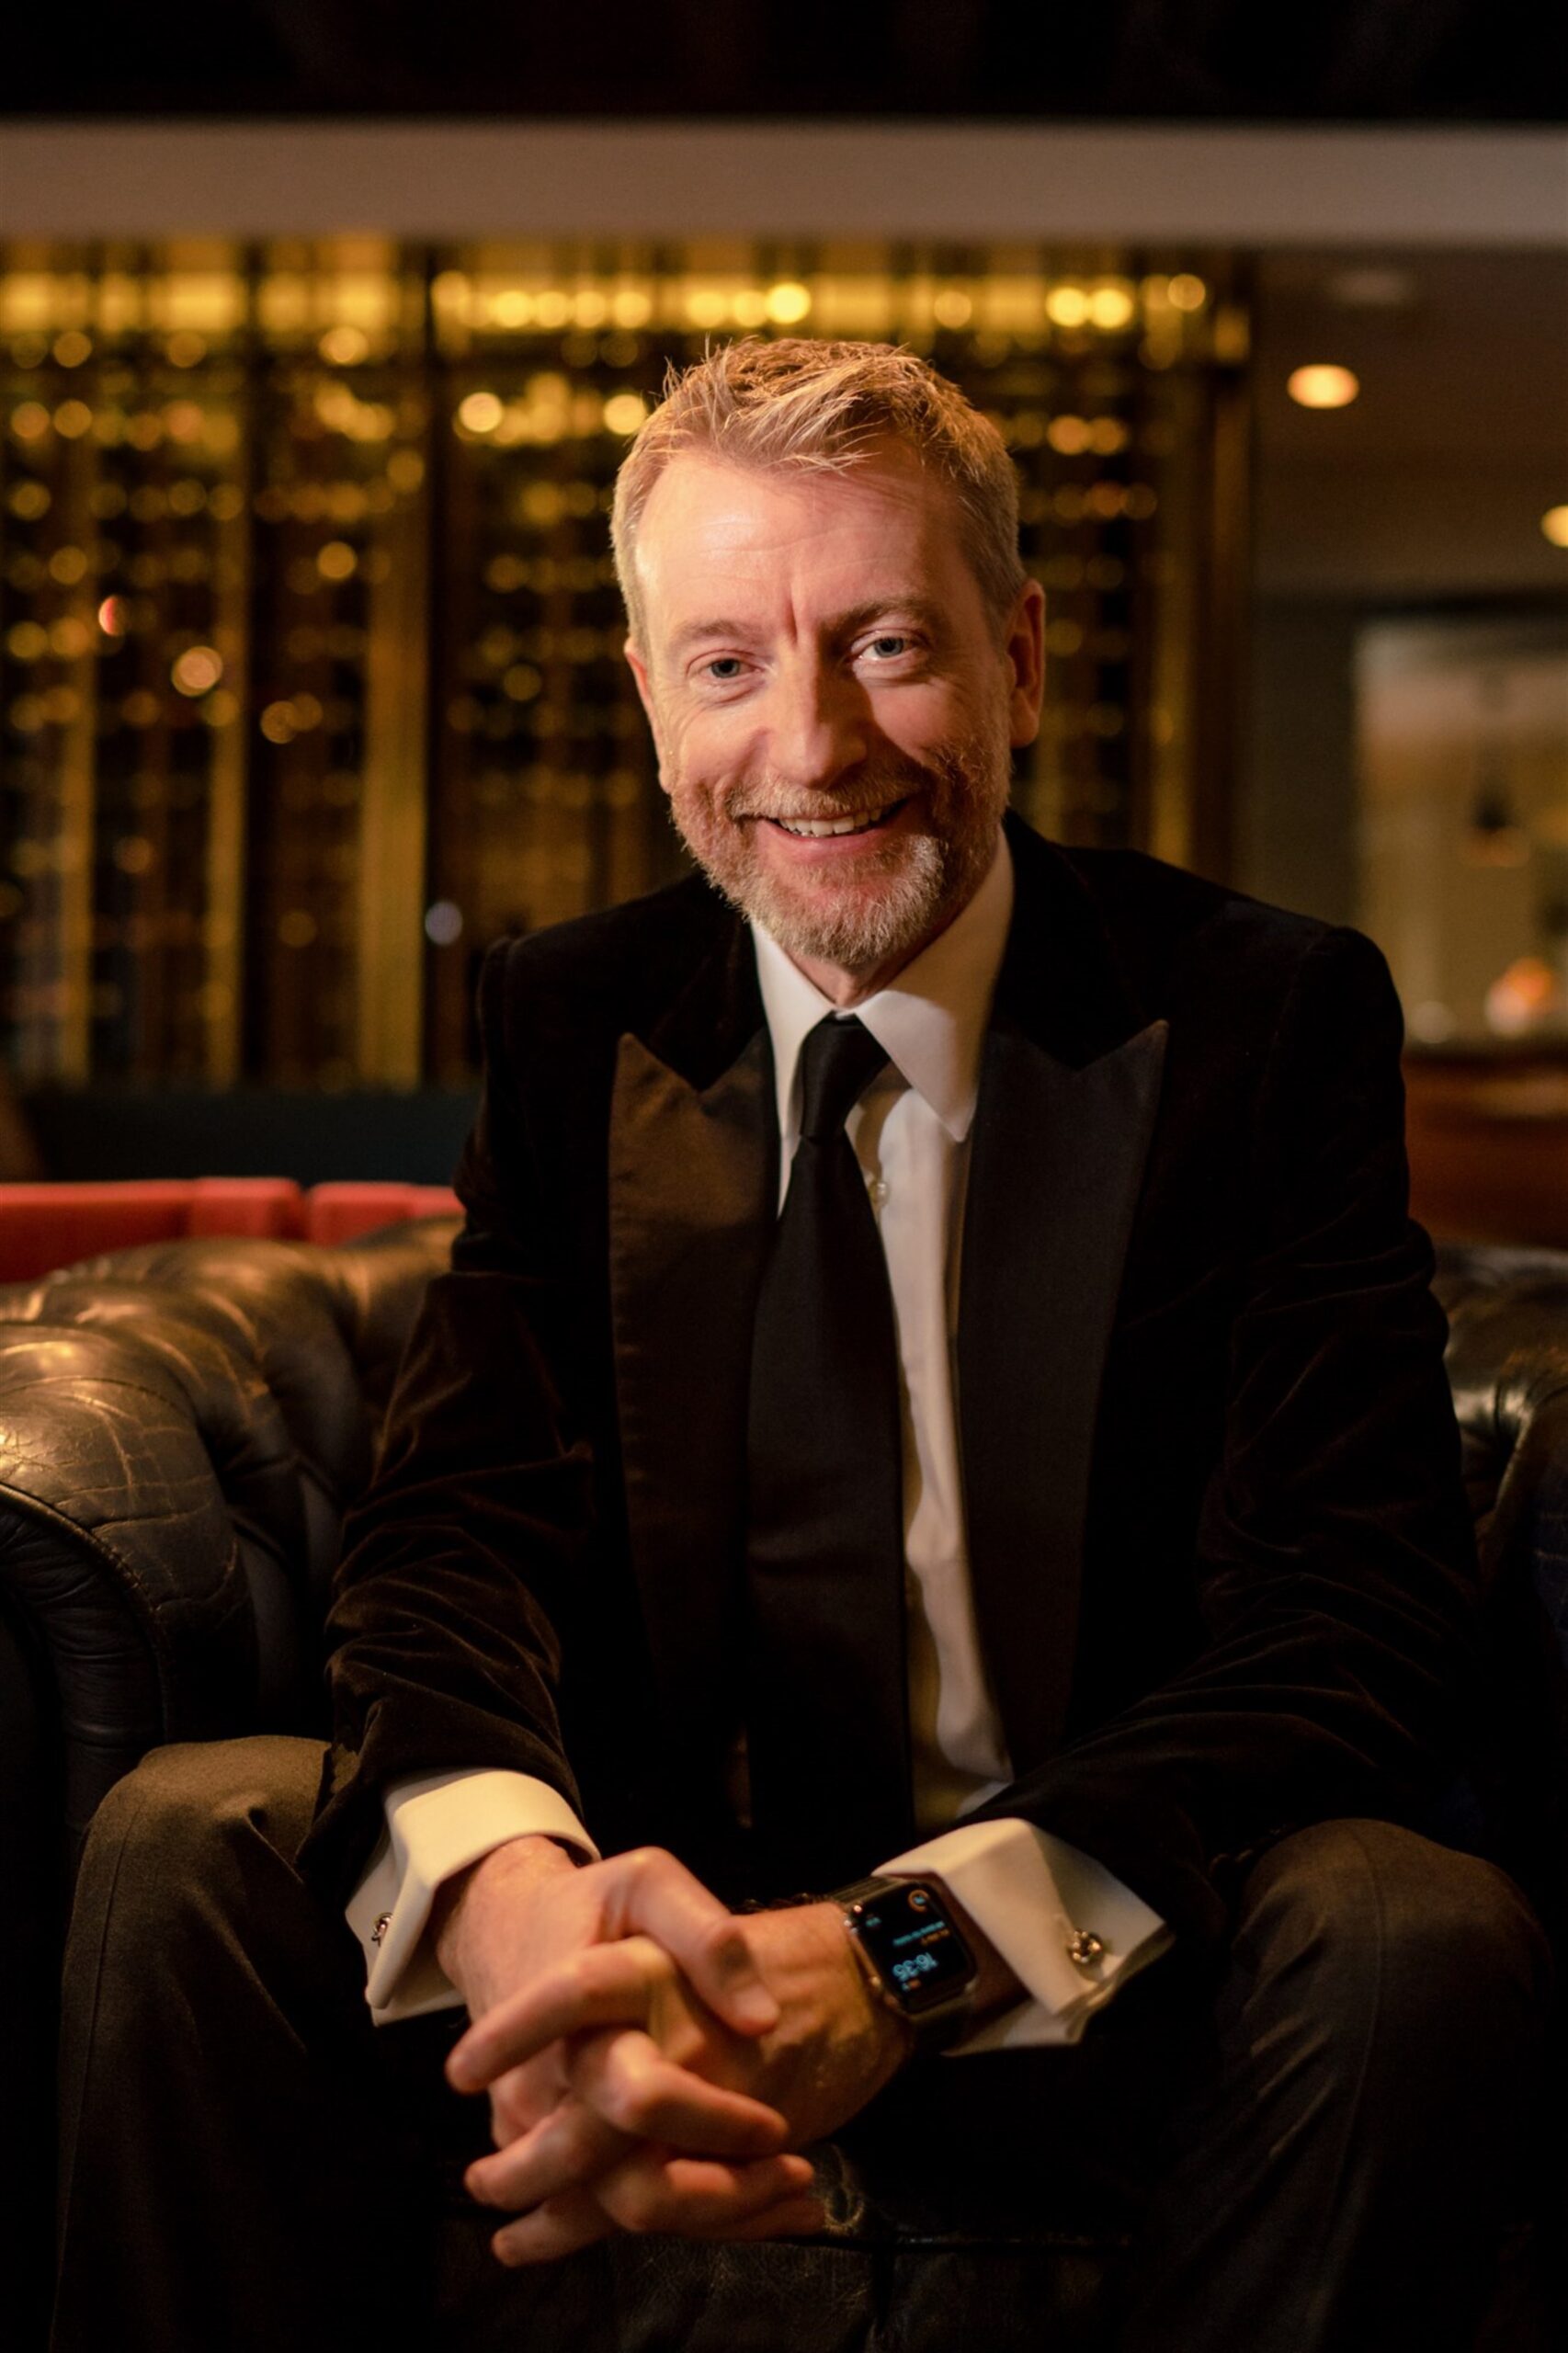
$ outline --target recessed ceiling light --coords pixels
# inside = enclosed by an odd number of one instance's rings
[[[1347,406],[1358,398],[1360,388],[1358,380],[1351,370],[1340,365],[1319,363],[1300,367],[1290,375],[1287,387],[1290,398],[1302,406],[1314,409],[1335,409]]]

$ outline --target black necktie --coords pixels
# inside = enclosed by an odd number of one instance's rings
[[[801,1134],[756,1312],[749,1406],[746,1705],[752,1813],[760,1866],[776,1889],[830,1887],[862,1874],[910,1839],[911,1804],[904,1634],[902,1438],[895,1328],[883,1251],[860,1168],[844,1130],[846,1115],[887,1056],[859,1021],[826,1017],[801,1049]]]

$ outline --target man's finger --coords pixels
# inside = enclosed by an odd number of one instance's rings
[[[493,2144],[499,2149],[519,2139],[563,2102],[568,2094],[563,2047],[556,2046],[551,2052],[520,2068],[504,2074],[489,2086]]]
[[[809,2161],[797,2156],[772,2157],[755,2165],[732,2168],[691,2159],[665,2159],[653,2150],[639,2150],[596,2189],[573,2191],[504,2226],[490,2241],[497,2258],[509,2266],[551,2260],[618,2230],[705,2238],[806,2234],[821,2226],[822,2209],[809,2192]]]
[[[777,2109],[742,2092],[727,2089],[669,2059],[648,2035],[631,2029],[589,2035],[574,2043],[568,2053],[567,2071],[573,2091],[624,2134],[699,2155],[750,2159],[777,2153],[788,2138],[787,2121]]]
[[[786,2140],[787,2125],[778,2112],[741,2094],[728,2094],[665,2060],[647,2038],[630,2030],[594,2036],[572,2059],[573,2091],[553,2112],[491,2157],[474,2161],[464,2180],[478,2201],[514,2211],[538,2204],[593,2181],[623,2158],[633,2140],[649,2139],[684,2153],[745,2162],[778,2154]]]
[[[785,2201],[804,2199],[810,2192],[812,2176],[809,2159],[790,2153],[736,2167],[641,2146],[595,2187],[594,2198],[622,2229],[637,2234],[665,2234],[700,2238],[729,2235]]]
[[[765,2034],[779,2022],[779,2006],[760,1978],[741,1923],[676,1857],[660,1848],[639,1848],[602,1863],[606,1934],[614,1938],[648,1935],[674,1959],[702,1999],[725,2024],[744,2034]]]
[[[603,2026],[641,2026],[646,2021],[654,1979],[667,1971],[669,1963],[650,1940],[641,1938],[588,1948],[549,1970],[493,2007],[469,2028],[449,2055],[445,2068],[449,2082],[459,2090],[480,2090],[569,2035]]]
[[[501,2263],[509,2267],[555,2260],[616,2234],[618,2226],[598,2204],[589,2190],[574,2191],[499,2229],[491,2238],[491,2251]]]
[[[657,1984],[667,1977],[672,1963],[648,1939],[640,1938],[585,1950],[493,2009],[469,2029],[447,2059],[448,2078],[458,2090],[482,2089],[552,2044],[592,2034],[596,2029],[641,2027]],[[609,2038],[622,2047],[619,2063],[606,2075],[590,2051],[583,2067],[586,2095],[613,2125],[634,2137],[666,2136],[678,2147],[714,2154],[752,2155],[778,2147],[787,2134],[778,2112],[741,2092],[722,2088],[665,2059],[648,2036],[636,2030]],[[568,2053],[566,2068],[574,2084],[574,2054]]]
[[[793,2194],[760,2216],[730,2230],[711,2234],[716,2238],[750,2242],[790,2237],[815,2237],[825,2230],[828,2219],[825,2207],[814,2194]]]
[[[570,2096],[555,2111],[494,2154],[472,2162],[464,2175],[464,2186],[475,2201],[517,2213],[590,2185],[624,2158],[634,2143],[583,2101]]]
[[[619,2229],[588,2192],[584,2190],[504,2227],[491,2240],[492,2252],[509,2268],[551,2261],[616,2234]],[[705,2234],[712,2241],[755,2242],[778,2238],[816,2236],[825,2228],[826,2211],[815,2197],[791,2196],[749,2221]]]

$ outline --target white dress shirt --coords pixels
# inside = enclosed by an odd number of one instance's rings
[[[876,1868],[938,1877],[1014,1970],[1030,1997],[962,2042],[960,2051],[1074,2040],[1122,1979],[1162,1951],[1171,1939],[1160,1917],[1095,1860],[1017,1818],[963,1824],[961,1819],[1014,1778],[977,1637],[969,1573],[953,1389],[960,1251],[969,1154],[985,1030],[1011,917],[1014,878],[1005,840],[979,890],[953,923],[888,985],[853,1009],[891,1058],[850,1115],[846,1130],[865,1175],[887,1261],[901,1368],[909,1691],[915,1822],[925,1842]],[[347,1912],[368,1953],[368,2000],[384,2023],[456,2002],[424,1931],[441,1882],[511,1836],[543,1831],[592,1859],[597,1851],[558,1791],[530,1776],[490,1770],[401,1780],[386,1791],[387,1831]],[[767,933],[753,931],[776,1075],[782,1203],[799,1136],[799,1056],[805,1036],[835,1009]],[[1101,1949],[1092,1963],[1074,1963],[1067,1949],[1085,1931]]]

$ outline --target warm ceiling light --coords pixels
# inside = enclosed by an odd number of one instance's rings
[[[1289,377],[1287,389],[1291,399],[1304,407],[1318,409],[1335,409],[1347,406],[1358,398],[1360,388],[1358,379],[1347,369],[1335,364],[1313,364],[1298,368]]]
[[[1568,505],[1559,505],[1548,510],[1540,518],[1540,528],[1545,537],[1555,546],[1568,549]]]

